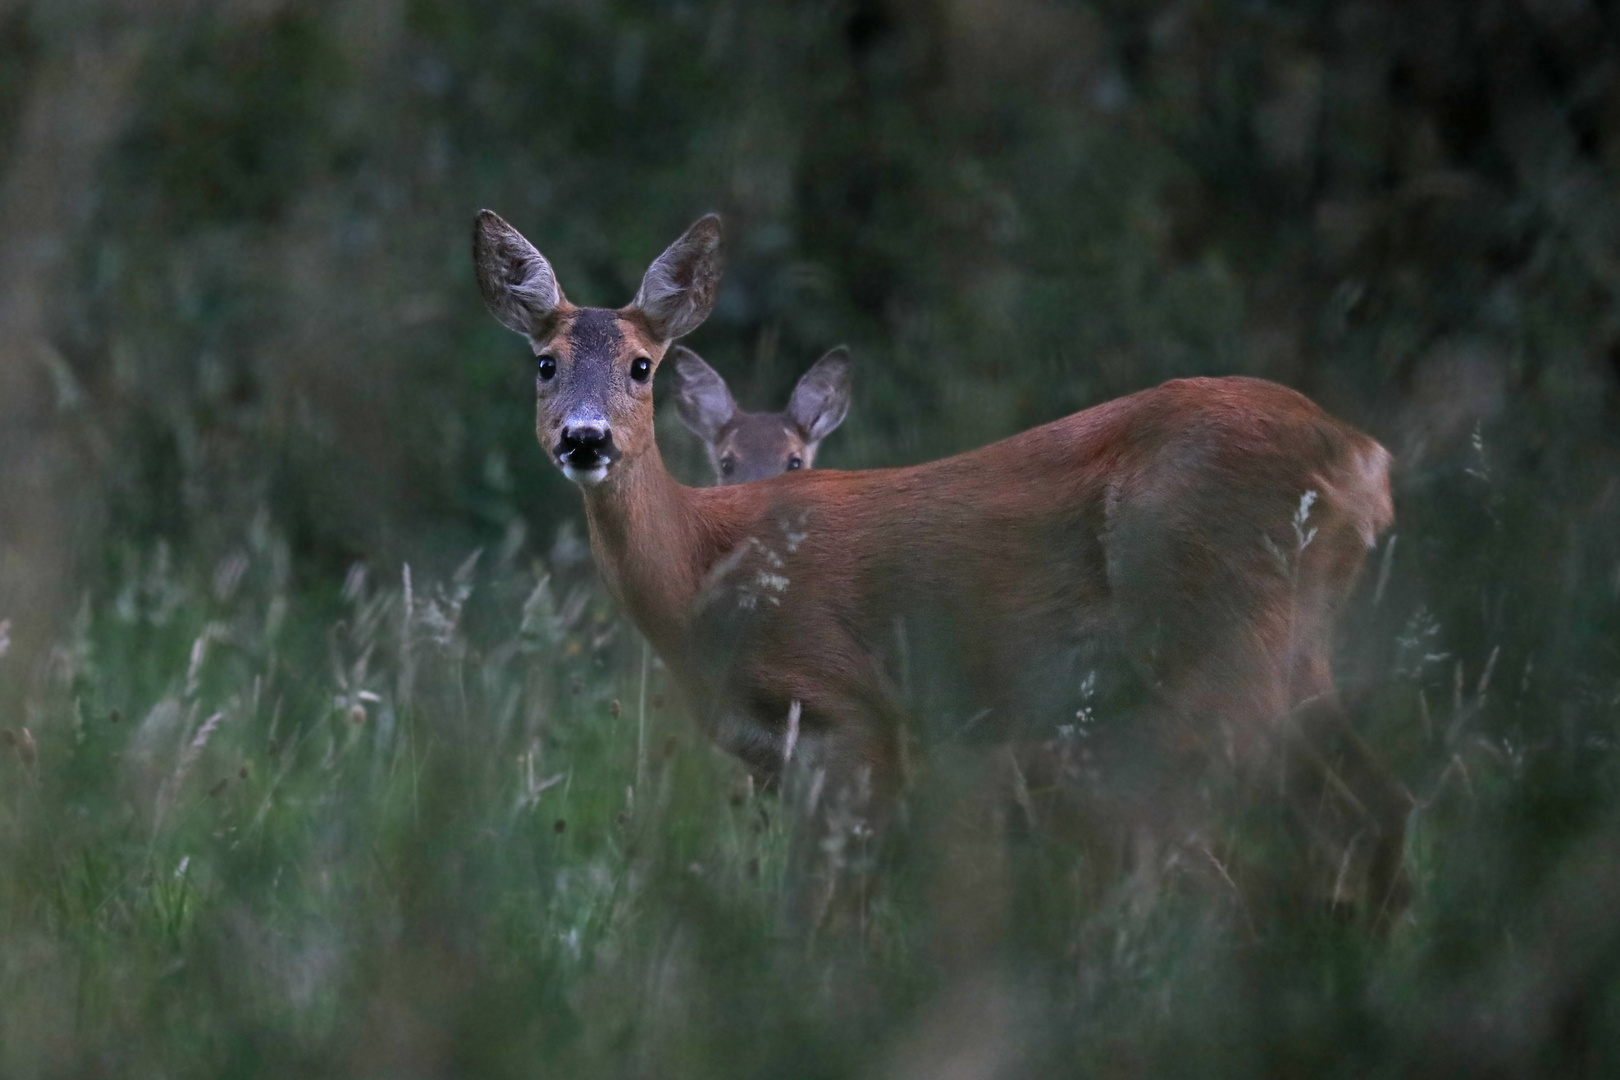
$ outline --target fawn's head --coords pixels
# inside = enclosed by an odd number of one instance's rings
[[[843,421],[849,409],[853,366],[847,349],[841,346],[829,351],[801,377],[783,413],[750,413],[739,410],[722,376],[691,350],[679,345],[669,353],[675,366],[677,407],[684,424],[704,442],[718,483],[724,485],[766,478],[812,465],[821,441]]]
[[[549,263],[524,237],[493,212],[485,210],[475,219],[473,243],[476,276],[487,307],[499,322],[528,339],[537,359],[537,438],[569,479],[586,487],[606,480],[619,462],[637,458],[654,444],[652,389],[654,372],[672,341],[697,329],[712,309],[720,281],[720,219],[712,213],[698,220],[650,266],[632,303],[619,309],[576,307],[565,300]]]

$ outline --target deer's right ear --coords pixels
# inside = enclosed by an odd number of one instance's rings
[[[720,248],[722,230],[719,215],[711,213],[699,219],[649,267],[631,306],[645,317],[655,336],[667,342],[691,333],[707,318],[717,297],[722,271]]]
[[[801,429],[808,443],[817,444],[841,424],[849,411],[852,387],[852,363],[848,347],[838,346],[829,351],[812,366],[798,382],[788,404],[787,413]]]
[[[551,265],[520,233],[492,211],[484,210],[476,216],[473,233],[473,257],[478,284],[487,308],[498,321],[512,331],[528,336],[536,334],[550,319],[563,300]]]
[[[676,380],[676,405],[683,423],[704,442],[712,447],[726,424],[736,415],[737,407],[723,378],[694,352],[683,346],[675,346],[668,355],[673,361]]]

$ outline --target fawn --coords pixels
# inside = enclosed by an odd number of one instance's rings
[[[822,440],[842,423],[849,409],[852,378],[848,349],[841,346],[828,351],[801,377],[790,398],[787,409],[779,413],[752,413],[739,410],[723,377],[686,346],[675,346],[669,353],[676,377],[676,402],[683,424],[703,441],[718,485],[743,483],[811,467]]]

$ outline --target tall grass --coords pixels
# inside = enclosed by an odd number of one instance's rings
[[[1615,1061],[1615,932],[1613,700],[1567,701],[1571,742],[1521,742],[1488,721],[1533,703],[1534,670],[1505,671],[1495,650],[1479,669],[1443,653],[1437,620],[1417,598],[1397,599],[1376,566],[1361,594],[1346,666],[1372,676],[1357,716],[1419,795],[1409,856],[1417,900],[1386,940],[1312,909],[1283,912],[1214,897],[1171,862],[1109,880],[1058,839],[974,813],[974,757],[925,747],[862,931],[812,932],[784,917],[791,800],[756,791],[679,716],[663,671],[575,563],[540,559],[519,526],[442,577],[356,564],[342,581],[295,582],[284,543],[262,515],[218,566],[198,566],[161,545],[123,553],[112,589],[85,599],[70,633],[29,683],[25,713],[7,720],[0,803],[0,1074],[202,1076],[370,1075],[903,1076],[1386,1074],[1491,1067],[1519,1075]],[[1223,825],[1263,845],[1274,820]],[[1405,536],[1379,554],[1397,564]]]

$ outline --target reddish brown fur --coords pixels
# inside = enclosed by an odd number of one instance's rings
[[[878,660],[893,651],[894,619],[936,615],[971,631],[972,647],[945,659],[960,666],[972,709],[991,708],[995,727],[1019,722],[1033,705],[1017,677],[1085,634],[1112,635],[1156,689],[1158,721],[1172,744],[1242,755],[1297,702],[1332,690],[1328,654],[1332,617],[1363,560],[1368,540],[1392,521],[1383,449],[1290,390],[1256,379],[1182,380],[1089,410],[969,453],[909,469],[800,473],[738,487],[693,489],[674,484],[653,447],[624,464],[618,482],[585,492],[594,550],[608,587],[668,662],[712,731],[728,710],[746,711],[769,734],[781,735],[792,700],[804,702],[804,728],[826,738],[830,766],[893,779],[898,761],[900,703]],[[727,665],[706,651],[744,587],[763,571],[788,579],[777,604],[757,599],[737,661]],[[1272,553],[1296,547],[1292,521],[1306,490],[1320,494],[1307,523],[1320,530],[1292,571]],[[793,552],[781,539],[783,518],[805,536]],[[742,557],[717,581],[710,571],[740,552]],[[772,547],[782,566],[752,548],[751,539]],[[1054,531],[1073,539],[1066,553],[1053,546]],[[768,772],[774,761],[750,754],[750,765]]]

